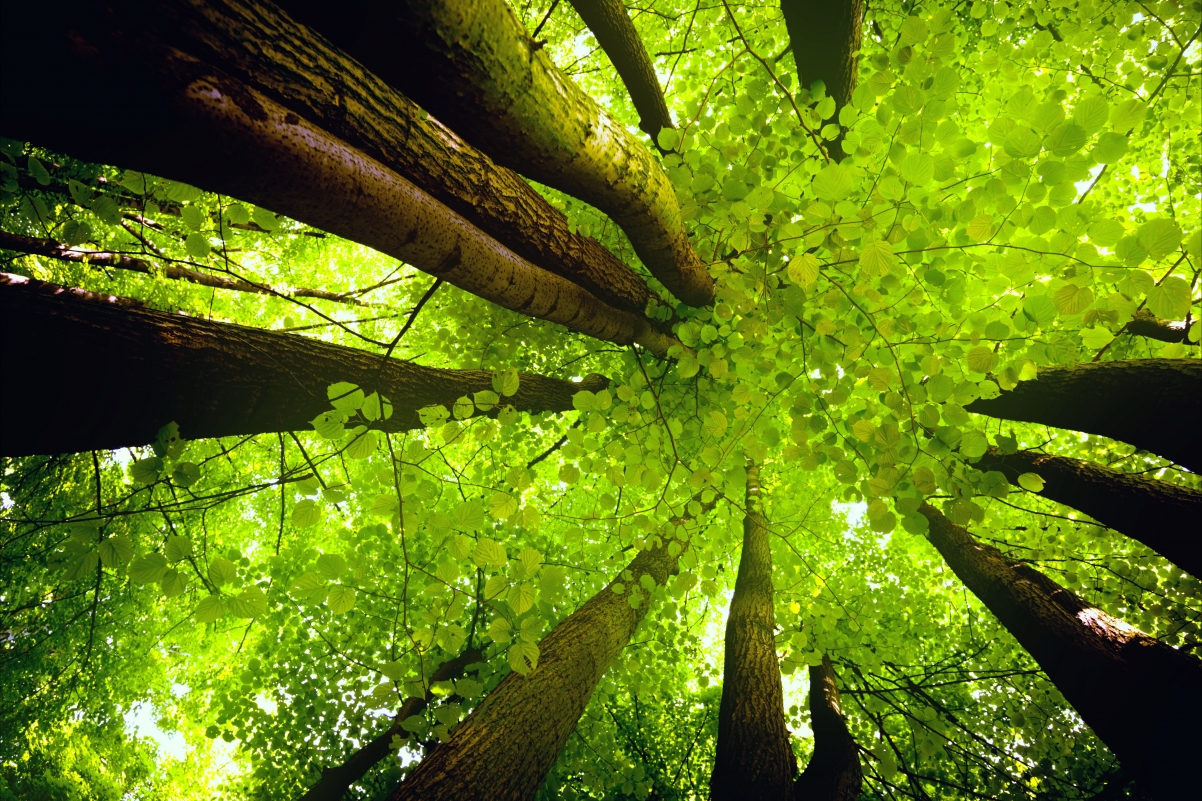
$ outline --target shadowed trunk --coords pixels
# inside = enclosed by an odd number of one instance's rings
[[[925,502],[918,510],[929,522],[928,538],[955,573],[1030,654],[1094,733],[1114,752],[1125,768],[1154,799],[1197,798],[1202,791],[1202,768],[1196,756],[1202,752],[1202,662],[1187,653],[1176,650],[1093,607],[1031,567],[1008,558],[997,549],[977,542],[967,530],[955,524]]]
[[[968,411],[999,418],[1034,423],[1099,435],[1125,442],[1170,460],[1197,473],[1202,467],[1202,362],[1195,359],[1150,359],[1082,364],[1067,368],[1041,368],[1037,380],[1027,381],[991,400],[977,400],[965,407]]]
[[[1169,321],[1158,318],[1149,311],[1145,309],[1137,312],[1134,318],[1126,324],[1125,329],[1128,333],[1164,342],[1187,342],[1189,331],[1196,321]]]
[[[249,201],[392,255],[467,291],[523,314],[561,324],[582,333],[619,344],[640,343],[662,355],[673,341],[642,318],[609,306],[573,282],[534,266],[393,171],[244,84],[182,52],[144,38],[138,23],[110,18],[101,7],[78,7],[65,2],[38,4],[38,14],[12,3],[5,5],[2,127],[5,136],[29,139],[87,160],[150,172]],[[78,97],[82,113],[98,104],[102,110],[122,108],[125,113],[97,127],[74,126],[61,112],[61,102]],[[31,48],[28,38],[7,35],[13,27],[60,31],[59,37]],[[10,23],[9,9],[34,18]]]
[[[725,635],[724,668],[715,759],[710,788],[711,798],[717,801],[730,799],[763,800],[791,799],[797,770],[784,717],[782,684],[775,642],[770,534],[763,518],[758,466],[749,466],[747,473],[746,511],[743,544],[734,593],[731,600]]]
[[[409,735],[402,725],[404,720],[425,710],[434,697],[432,690],[428,688],[424,697],[414,696],[406,698],[389,728],[350,756],[340,765],[322,770],[321,780],[300,797],[299,801],[340,801],[348,788],[363,777],[371,768],[392,753],[392,740],[394,736],[406,739]],[[439,682],[454,680],[462,677],[467,666],[482,660],[482,652],[476,648],[470,648],[458,656],[439,666],[430,677],[429,685]]]
[[[653,64],[624,4],[619,0],[572,0],[573,7],[589,28],[619,74],[640,117],[640,127],[655,143],[660,129],[674,127]]]
[[[849,104],[856,85],[863,13],[862,0],[781,0],[781,6],[790,38],[800,86],[807,89],[815,80],[822,80],[826,87],[826,94],[835,100],[837,109]]]
[[[1177,485],[1115,470],[1092,462],[1031,452],[1005,454],[991,447],[988,453],[972,466],[983,471],[1001,471],[1012,485],[1018,486],[1018,476],[1028,472],[1038,474],[1045,482],[1044,489],[1037,494],[1085,513],[1100,523],[1144,544],[1194,576],[1202,577],[1202,492]]]
[[[285,0],[284,7],[302,21],[313,26],[386,81],[402,90],[470,143],[488,153],[496,161],[542,183],[584,200],[607,214],[623,229],[646,268],[675,296],[689,305],[704,306],[714,301],[714,282],[691,247],[673,188],[652,153],[555,66],[542,46],[534,42],[504,0],[416,0],[400,6],[380,0],[364,0],[352,6],[302,0]]]
[[[432,404],[452,405],[458,398],[492,388],[492,372],[430,368],[304,337],[146,309],[135,302],[0,273],[0,355],[5,382],[0,393],[0,440],[3,456],[51,454],[144,445],[154,441],[159,428],[174,420],[183,438],[192,439],[310,429],[312,419],[331,408],[326,390],[331,383],[345,381],[379,392],[393,402],[394,414],[377,425],[384,431],[398,431],[422,427],[416,410]],[[522,373],[517,394],[502,401],[531,412],[572,410],[572,396],[581,389],[600,390],[608,381],[592,375],[581,384]]]
[[[570,736],[603,674],[629,641],[650,604],[645,592],[635,608],[630,594],[644,574],[650,576],[658,587],[677,571],[680,542],[672,542],[642,552],[627,566],[635,581],[618,577],[548,634],[539,645],[538,667],[526,677],[513,672],[498,685],[459,727],[453,730],[449,742],[436,747],[388,797],[392,801],[525,801],[532,799]],[[623,595],[613,591],[616,583],[627,585]]]
[[[808,765],[796,782],[795,801],[858,801],[862,786],[862,771],[859,761],[859,749],[848,729],[841,710],[841,703],[834,670],[829,657],[824,655],[821,665],[809,667],[810,688],[809,703],[815,748]]]

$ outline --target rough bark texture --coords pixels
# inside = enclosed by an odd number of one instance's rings
[[[652,62],[624,4],[619,0],[572,0],[573,7],[589,28],[619,74],[640,117],[640,128],[655,141],[661,128],[675,128]]]
[[[740,799],[748,801],[791,799],[796,772],[796,761],[789,742],[789,732],[785,724],[781,676],[776,652],[770,536],[762,515],[758,468],[749,466],[742,552],[725,634],[724,668],[715,759],[709,791],[713,800]]]
[[[404,720],[425,710],[434,697],[433,692],[428,688],[424,696],[413,696],[406,698],[389,728],[355,752],[341,764],[331,768],[323,769],[321,779],[301,797],[298,801],[341,801],[347,789],[362,778],[370,769],[392,753],[392,740],[395,735],[407,740],[409,734],[401,725]],[[473,647],[438,667],[430,676],[429,684],[462,678],[466,667],[482,660],[482,651]]]
[[[27,17],[23,4],[5,4],[2,130],[5,136],[29,140],[88,160],[151,172],[249,201],[392,255],[496,304],[617,344],[640,343],[663,355],[672,341],[642,318],[607,305],[586,290],[521,258],[393,171],[225,73],[182,52],[143,38],[140,23],[111,15],[102,7],[77,6],[65,0],[36,7],[60,12],[48,19],[7,22],[10,7]],[[127,108],[119,123],[86,128],[72,124],[61,114],[61,102],[78,93],[83,107]],[[26,25],[60,32],[48,42],[7,35],[10,29]]]
[[[435,748],[389,796],[389,801],[524,801],[532,799],[577,724],[599,680],[630,639],[649,606],[645,597],[636,609],[631,607],[628,594],[614,593],[612,584],[620,582],[634,588],[642,575],[650,575],[659,586],[677,571],[678,556],[671,556],[667,543],[639,554],[628,566],[636,581],[627,583],[620,575],[559,625],[541,643],[537,669],[525,677],[515,672],[505,678],[452,734],[449,742]]]
[[[790,38],[800,86],[807,89],[815,80],[822,80],[826,87],[826,94],[834,99],[838,109],[849,104],[856,85],[863,13],[862,0],[780,0]]]
[[[1001,471],[1010,483],[1018,487],[1017,476],[1029,472],[1038,474],[1046,482],[1040,495],[1083,512],[1102,524],[1143,543],[1194,576],[1202,577],[1202,492],[1177,485],[1119,471],[1091,462],[1027,451],[1006,455],[993,448],[973,466],[982,471]]]
[[[1125,326],[1127,333],[1165,342],[1186,342],[1190,328],[1194,325],[1195,321],[1190,320],[1178,322],[1165,320],[1158,318],[1149,311],[1145,309],[1137,312],[1134,318]]]
[[[1195,359],[1150,359],[1082,364],[1067,368],[1041,368],[1038,379],[1020,383],[1016,388],[990,400],[977,400],[965,407],[968,411],[1000,418],[1040,424],[1104,436],[1137,446],[1197,472],[1202,468],[1202,362]]]
[[[392,432],[420,427],[417,409],[434,404],[452,404],[460,397],[491,388],[491,372],[433,369],[303,337],[145,309],[135,302],[0,273],[0,362],[5,380],[0,391],[0,455],[52,454],[143,445],[153,441],[159,428],[174,420],[184,438],[191,439],[309,429],[311,420],[330,408],[327,387],[344,380],[379,392],[394,403],[394,415],[379,427]],[[609,383],[603,376],[590,376],[581,384],[522,373],[518,393],[506,400],[520,410],[536,412],[571,410],[573,395],[582,389],[598,391]]]
[[[862,771],[859,761],[859,749],[848,729],[842,713],[835,673],[829,657],[824,655],[822,663],[809,668],[810,687],[809,703],[815,748],[808,765],[796,782],[795,801],[858,801],[862,785]]]
[[[182,280],[209,287],[290,298],[306,297],[362,306],[374,306],[355,297],[317,289],[301,288],[282,290],[247,281],[222,277],[171,264],[164,265],[114,252],[89,250],[70,246],[47,239],[40,239],[0,231],[0,250],[8,250],[101,268],[118,269],[148,274],[161,275],[172,280]]]
[[[993,547],[978,543],[967,530],[955,524],[927,503],[918,509],[930,522],[928,537],[956,574],[1030,654],[1061,693],[1149,795],[1157,799],[1197,798],[1202,791],[1202,688],[1202,661],[1168,646],[1089,605],[1033,568],[1010,559]]]
[[[401,6],[381,0],[362,0],[348,5],[302,0],[287,0],[282,5],[297,18],[316,28],[372,71],[413,98],[470,143],[488,153],[496,161],[542,183],[582,199],[608,214],[625,232],[644,265],[679,299],[692,306],[709,305],[714,297],[713,281],[688,240],[673,187],[649,151],[554,65],[543,48],[532,40],[504,0],[415,0]]]

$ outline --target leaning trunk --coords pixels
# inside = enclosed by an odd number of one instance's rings
[[[393,415],[377,424],[382,430],[397,431],[421,427],[417,410],[435,404],[450,405],[463,396],[492,389],[492,374],[486,371],[434,369],[304,337],[146,309],[135,302],[0,273],[0,355],[6,380],[0,393],[2,456],[52,454],[143,445],[153,442],[160,427],[175,421],[182,437],[190,439],[309,429],[313,419],[330,408],[326,388],[335,382],[349,382],[379,392],[393,403]],[[529,412],[570,410],[573,395],[582,389],[600,390],[608,381],[595,375],[581,384],[522,373],[517,394],[503,400]]]
[[[645,596],[635,607],[629,594],[614,592],[616,582],[638,587],[642,576],[649,576],[660,586],[676,571],[680,543],[668,543],[641,553],[627,566],[636,581],[626,583],[621,575],[560,624],[540,643],[537,668],[526,677],[514,672],[504,679],[452,734],[448,743],[437,746],[389,796],[389,801],[525,801],[533,797],[574,729],[601,677],[631,638],[650,603]]]
[[[862,785],[862,771],[859,760],[859,748],[848,729],[841,708],[840,697],[832,664],[828,656],[824,655],[821,664],[809,668],[810,687],[809,702],[812,729],[814,733],[814,751],[806,768],[798,779],[795,788],[795,801],[858,801]]]
[[[1027,381],[993,399],[975,401],[965,407],[968,411],[1000,418],[1033,423],[1099,435],[1126,442],[1170,460],[1197,473],[1202,467],[1202,362],[1195,359],[1150,359],[1082,364],[1067,368],[1042,368],[1037,380]]]
[[[749,467],[742,553],[726,626],[723,683],[714,766],[709,793],[715,801],[730,799],[789,799],[796,774],[796,760],[789,744],[789,732],[785,724],[781,676],[776,652],[770,535],[762,514],[758,467]]]
[[[1120,471],[1091,462],[1025,451],[1006,455],[993,448],[973,466],[982,471],[996,470],[1003,473],[1011,484],[1018,486],[1018,477],[1025,473],[1037,473],[1044,481],[1044,487],[1038,494],[1084,513],[1100,523],[1142,543],[1196,577],[1202,577],[1202,492],[1174,484]]]
[[[849,104],[856,84],[863,12],[861,0],[781,0],[781,5],[791,42],[792,53],[796,64],[800,87],[807,88],[816,80],[824,81],[827,95],[833,98],[840,109]]]
[[[419,0],[401,5],[371,1],[353,28],[338,5],[307,0],[286,0],[283,7],[327,36],[379,76],[406,93],[459,134],[499,162],[535,180],[582,199],[609,215],[624,231],[645,266],[678,298],[691,306],[707,306],[714,298],[713,280],[690,245],[673,187],[649,150],[557,68],[541,45],[533,42],[505,0]]]
[[[1202,790],[1202,774],[1196,755],[1202,751],[1202,662],[1136,630],[1087,603],[1031,567],[1008,558],[995,548],[977,542],[968,531],[952,522],[925,502],[918,511],[929,521],[929,539],[956,574],[1031,655],[1070,704],[1154,799],[1197,797]]]

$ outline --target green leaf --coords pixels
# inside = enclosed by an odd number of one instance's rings
[[[537,549],[528,546],[518,553],[516,558],[519,566],[521,567],[522,578],[527,579],[534,577],[538,572],[542,564],[543,556]]]
[[[468,500],[457,505],[451,516],[455,526],[469,531],[481,528],[485,522],[485,513],[481,504],[475,500]]]
[[[191,540],[185,537],[172,535],[167,537],[165,551],[165,556],[169,562],[177,562],[192,556],[193,550]]]
[[[365,429],[357,431],[348,445],[345,452],[347,457],[351,459],[365,459],[371,456],[376,450],[378,446],[377,432]]]
[[[500,370],[494,373],[492,377],[492,386],[494,390],[501,395],[507,397],[511,397],[518,391],[520,384],[520,378],[516,369]]]
[[[191,462],[184,461],[177,463],[172,473],[172,481],[178,486],[185,488],[191,487],[201,478],[201,472],[199,466]]]
[[[817,281],[820,271],[818,258],[810,253],[802,252],[794,256],[789,262],[787,271],[790,282],[809,288]]]
[[[1190,286],[1184,279],[1177,276],[1171,276],[1158,285],[1148,291],[1147,300],[1147,308],[1154,314],[1159,317],[1171,320],[1183,319],[1190,308]]]
[[[501,567],[507,564],[508,557],[503,546],[494,540],[487,538],[482,538],[477,541],[473,553],[473,561],[479,567]]]
[[[507,656],[507,662],[513,671],[523,676],[528,675],[536,669],[539,656],[539,649],[534,643],[519,641],[510,646]]]
[[[1034,493],[1042,492],[1045,485],[1044,479],[1036,473],[1031,472],[1027,472],[1019,475],[1017,480],[1020,487]]]
[[[259,587],[248,587],[238,594],[227,600],[227,608],[230,614],[239,618],[247,619],[260,616],[267,612],[267,597]]]
[[[99,557],[102,564],[108,568],[115,569],[123,566],[132,560],[134,552],[133,546],[128,537],[118,535],[103,539],[99,545]]]
[[[343,614],[349,611],[355,606],[356,598],[356,592],[354,589],[341,584],[337,584],[330,587],[326,600],[331,612],[337,615]]]
[[[1074,122],[1070,122],[1059,126],[1051,132],[1043,143],[1044,147],[1054,155],[1063,158],[1074,154],[1084,146],[1088,138],[1086,130]]]
[[[91,549],[76,555],[67,565],[64,577],[67,581],[73,581],[85,577],[94,576],[100,560],[99,554]]]
[[[1110,116],[1110,125],[1116,132],[1125,133],[1143,121],[1147,108],[1143,99],[1137,98],[1130,98],[1120,103],[1111,109]]]
[[[508,580],[503,574],[497,574],[492,576],[486,581],[484,589],[484,597],[486,601],[490,601],[500,596],[505,591],[509,584]]]
[[[859,258],[859,263],[866,277],[871,277],[887,274],[893,265],[895,260],[892,244],[883,240],[875,240],[866,244],[861,251]]]
[[[969,350],[966,359],[967,365],[972,372],[986,374],[991,372],[995,363],[995,354],[992,348],[982,346],[978,346]]]
[[[1128,149],[1128,137],[1123,134],[1108,132],[1100,136],[1091,154],[1094,161],[1101,164],[1111,164],[1120,160],[1126,153]]]
[[[198,604],[193,614],[196,621],[200,623],[210,623],[215,622],[225,616],[226,612],[226,605],[219,596],[211,595],[202,599]]]
[[[267,231],[273,231],[277,229],[281,223],[281,219],[271,212],[258,207],[254,207],[252,214],[253,221],[260,227]]]
[[[1108,103],[1103,95],[1093,95],[1078,102],[1073,110],[1073,121],[1089,134],[1097,133],[1106,123],[1109,112]]]
[[[517,499],[509,493],[501,492],[496,492],[489,498],[489,514],[493,517],[499,519],[507,519],[517,511],[519,505]]]
[[[187,575],[178,569],[172,568],[165,570],[160,580],[160,587],[164,596],[168,598],[176,597],[184,593],[187,588]]]
[[[185,225],[193,231],[199,231],[204,222],[204,216],[200,209],[192,204],[181,208],[181,218]]]
[[[162,459],[156,456],[138,460],[133,463],[130,468],[131,476],[135,482],[142,484],[147,484],[152,483],[157,480],[164,467],[164,463]]]
[[[1159,259],[1177,250],[1182,240],[1182,233],[1175,221],[1169,218],[1160,218],[1147,221],[1138,229],[1137,236],[1139,243],[1148,253],[1151,258]]]
[[[316,568],[319,574],[330,580],[337,580],[347,571],[348,567],[345,559],[340,555],[332,553],[327,553],[319,556],[316,561]]]
[[[572,402],[574,408],[578,411],[593,411],[596,407],[596,398],[593,392],[586,390],[581,390],[573,395]]]
[[[131,563],[128,570],[129,578],[136,583],[147,584],[158,582],[166,572],[168,567],[166,558],[160,553],[152,553],[135,558]]]
[[[1074,315],[1083,312],[1093,301],[1093,291],[1087,287],[1081,287],[1070,283],[1056,290],[1053,295],[1053,301],[1058,312],[1065,315]]]
[[[1112,247],[1123,237],[1125,230],[1121,223],[1112,219],[1103,219],[1092,223],[1088,229],[1088,234],[1091,241],[1100,247]]]
[[[837,164],[830,164],[818,172],[813,179],[812,186],[816,196],[824,200],[837,201],[849,196],[855,187],[855,181],[850,170]]]
[[[532,584],[525,582],[511,586],[505,599],[516,615],[522,615],[533,606],[534,598],[534,593]]]
[[[237,567],[232,561],[220,556],[216,556],[209,563],[207,572],[209,580],[214,585],[219,587],[236,579]]]
[[[297,502],[294,507],[291,516],[291,521],[293,525],[299,528],[303,528],[315,525],[321,518],[321,508],[315,501],[308,499],[304,499]]]
[[[193,232],[188,235],[185,240],[185,250],[188,255],[195,259],[202,259],[209,255],[211,248],[210,244],[206,236],[199,232]]]
[[[1007,135],[1003,144],[1003,148],[1007,155],[1017,159],[1031,158],[1039,154],[1042,148],[1043,140],[1036,132],[1025,126],[1018,126]]]
[[[1058,315],[1058,309],[1052,298],[1047,295],[1037,295],[1027,298],[1023,305],[1024,313],[1035,322],[1041,324],[1046,324],[1055,320]]]
[[[674,129],[665,127],[660,129],[656,138],[661,149],[668,151],[675,151],[680,142],[680,132]]]
[[[928,154],[916,152],[908,155],[904,158],[899,166],[900,175],[908,182],[917,186],[922,186],[928,183],[933,179],[935,166],[934,161]]]
[[[302,600],[312,603],[320,602],[327,594],[328,581],[319,574],[312,572],[306,572],[299,576],[291,585],[291,590],[294,595]]]
[[[362,389],[356,385],[348,382],[337,382],[328,386],[327,395],[332,406],[338,411],[350,412],[360,409],[366,400],[366,396]]]
[[[980,214],[973,218],[969,223],[967,227],[967,232],[970,238],[977,242],[983,242],[990,239],[994,234],[994,225],[993,216],[986,214]]]

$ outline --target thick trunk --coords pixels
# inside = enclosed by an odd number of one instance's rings
[[[532,40],[504,0],[416,0],[400,6],[380,0],[364,0],[352,15],[344,5],[304,0],[285,0],[284,7],[297,18],[312,25],[386,81],[399,88],[464,138],[505,166],[590,203],[609,215],[625,232],[644,265],[679,299],[693,306],[705,306],[714,300],[713,281],[689,242],[672,185],[649,151],[554,65],[543,47]]]
[[[161,264],[114,252],[89,250],[70,246],[47,239],[40,239],[0,231],[0,249],[42,256],[98,268],[118,269],[148,274],[161,275],[169,279],[185,281],[209,287],[290,298],[314,298],[360,306],[375,306],[353,296],[316,289],[302,288],[282,290],[267,285],[213,275],[171,264]]]
[[[849,104],[856,85],[863,13],[862,0],[781,0],[781,6],[790,38],[800,86],[807,89],[815,80],[822,80],[826,87],[826,94],[834,99],[838,109]]]
[[[406,698],[389,728],[355,752],[341,764],[331,768],[323,769],[321,779],[301,797],[298,801],[341,801],[347,789],[362,778],[370,769],[392,753],[392,740],[396,735],[406,740],[408,733],[401,725],[404,720],[425,710],[435,696],[428,688],[424,696],[413,696]],[[430,677],[429,684],[461,678],[467,665],[482,661],[482,652],[476,648],[470,648],[460,655],[438,667]]]
[[[619,576],[559,625],[541,642],[537,668],[526,677],[512,672],[452,734],[449,742],[435,748],[389,797],[389,801],[525,801],[532,799],[577,724],[599,680],[630,639],[650,604],[645,596],[636,608],[630,606],[629,593],[646,574],[660,586],[677,571],[678,556],[671,556],[667,543],[639,554],[627,567],[636,580],[628,582]],[[616,582],[627,585],[623,595],[613,590]]]
[[[809,763],[797,781],[795,789],[795,801],[858,801],[862,785],[862,771],[859,760],[859,749],[848,729],[842,713],[835,673],[829,657],[824,655],[822,663],[809,668],[810,687],[809,704],[815,747]]]
[[[1125,329],[1128,333],[1164,342],[1187,342],[1188,334],[1195,321],[1169,321],[1158,318],[1147,310],[1140,310],[1131,321],[1126,324]]]
[[[56,48],[9,35],[9,4],[4,7],[3,135],[31,140],[88,160],[154,173],[247,200],[392,255],[465,290],[520,313],[561,324],[582,333],[619,344],[639,343],[662,355],[672,341],[639,316],[613,308],[574,283],[531,264],[396,173],[232,77],[181,52],[141,38],[138,24],[100,14],[104,7],[82,8],[66,3],[39,4],[60,13],[33,27],[61,31]],[[86,107],[123,108],[126,113],[102,126],[79,127],[62,116],[60,99],[78,97]]]
[[[1202,771],[1196,754],[1202,753],[1202,662],[1188,654],[1169,647],[1086,603],[1036,570],[1008,558],[993,547],[978,543],[966,529],[954,524],[932,506],[924,503],[919,510],[930,523],[928,537],[954,572],[1031,655],[1070,704],[1154,799],[1197,798],[1202,790]]]
[[[393,417],[378,424],[382,430],[397,431],[421,427],[417,410],[432,404],[453,404],[458,398],[491,388],[491,372],[434,369],[304,337],[146,309],[134,302],[0,273],[0,361],[5,379],[0,394],[0,456],[50,454],[143,445],[153,442],[160,427],[174,420],[182,437],[190,439],[309,429],[311,420],[330,408],[327,387],[344,380],[379,392],[393,402]],[[592,375],[581,384],[522,373],[517,394],[504,400],[521,410],[537,412],[570,410],[573,395],[581,389],[601,390],[608,380]]]
[[[674,127],[659,81],[648,53],[632,22],[625,6],[620,0],[572,0],[572,5],[591,31],[619,74],[640,117],[640,128],[656,141],[660,129]]]
[[[977,400],[966,406],[967,411],[1005,419],[1034,423],[1109,437],[1154,453],[1196,472],[1202,469],[1202,362],[1195,359],[1148,359],[1081,364],[1070,368],[1042,368],[1037,380],[1027,381],[991,400]]]
[[[1202,492],[1166,482],[1126,473],[1087,461],[1030,452],[1004,454],[992,447],[987,454],[972,466],[983,471],[997,470],[1003,473],[1011,484],[1018,486],[1018,476],[1028,472],[1038,474],[1045,482],[1040,495],[1084,513],[1100,523],[1144,544],[1194,576],[1202,577]]]
[[[797,770],[784,717],[782,684],[775,642],[770,535],[762,515],[758,468],[749,466],[742,552],[725,634],[724,670],[715,759],[710,788],[713,801],[736,799],[773,801],[791,798]]]

